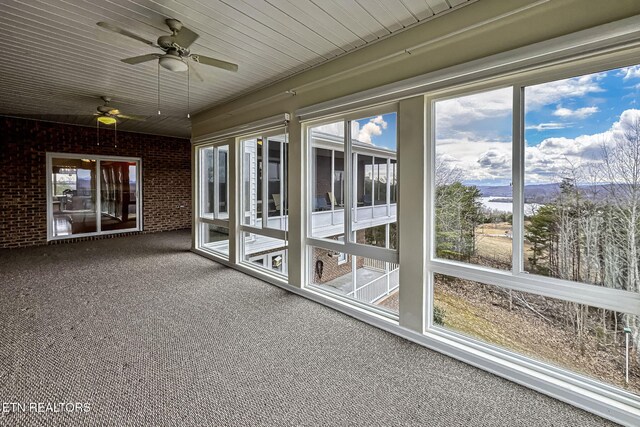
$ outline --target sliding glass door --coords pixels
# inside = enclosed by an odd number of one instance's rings
[[[139,202],[140,186],[140,160],[135,158],[107,157],[73,154],[47,153],[48,240],[54,240],[88,235],[105,234],[139,230],[141,207]]]

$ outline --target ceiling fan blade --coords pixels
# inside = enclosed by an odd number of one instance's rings
[[[178,32],[176,36],[174,36],[174,41],[179,45],[184,48],[188,48],[195,40],[199,38],[198,34],[183,26]]]
[[[117,118],[130,120],[137,121],[145,121],[146,119],[147,118],[143,116],[127,115],[119,114],[118,113]]]
[[[220,60],[196,54],[190,55],[191,59],[198,63],[206,65],[212,66],[230,71],[237,72],[239,66],[236,64]]]
[[[148,54],[140,56],[123,59],[121,61],[126,63],[135,65],[140,63],[150,61],[158,58],[162,55],[160,54]]]
[[[136,40],[151,46],[156,46],[153,42],[147,40],[135,34],[121,28],[112,24],[105,22],[98,22],[97,25],[105,29],[118,33]]]
[[[196,79],[198,79],[200,82],[204,82],[204,80],[198,70],[198,66],[194,63],[189,65],[189,72],[191,72]]]

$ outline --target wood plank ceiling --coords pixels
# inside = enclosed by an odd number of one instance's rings
[[[43,120],[94,126],[96,107],[102,103],[100,96],[113,97],[111,105],[128,114],[145,116],[145,121],[120,120],[118,129],[154,134],[190,137],[190,123],[185,115],[211,107],[342,55],[439,14],[466,4],[468,0],[101,0],[0,0],[0,20],[6,52],[0,64],[0,115],[27,117]],[[190,77],[189,109],[187,101],[187,73],[160,69],[160,109],[162,114],[158,116],[158,60],[135,65],[124,64],[120,59],[162,51],[121,35],[102,29],[95,24],[102,21],[121,27],[153,42],[161,35],[170,33],[164,22],[166,17],[176,18],[200,36],[191,47],[191,52],[237,63],[240,70],[236,73],[201,65],[197,67],[205,82]]]

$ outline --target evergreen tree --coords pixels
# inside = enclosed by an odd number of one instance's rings
[[[436,190],[436,224],[437,256],[445,258],[468,261],[475,255],[475,231],[477,226],[482,220],[482,205],[480,201],[481,193],[475,186],[466,186],[459,182],[447,185],[440,185]]]

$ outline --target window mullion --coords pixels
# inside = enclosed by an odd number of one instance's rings
[[[262,228],[268,228],[268,149],[269,141],[267,137],[262,136],[262,159],[261,182],[262,190],[261,194],[262,210]],[[256,154],[257,152],[257,146],[256,148]]]
[[[512,141],[512,248],[512,270],[514,274],[518,274],[524,271],[523,247],[524,243],[524,141],[523,134],[524,112],[523,104],[524,98],[523,94],[525,90],[520,86],[513,86],[513,105],[512,118],[513,122]]]
[[[346,176],[345,180],[345,198],[348,202],[348,206],[345,206],[344,215],[344,226],[345,242],[352,242],[352,226],[353,216],[355,215],[354,206],[354,199],[353,182],[357,182],[352,174],[356,172],[352,170],[354,165],[353,165],[351,141],[351,121],[344,121],[344,141],[345,163],[345,172]]]
[[[213,206],[214,204],[213,212],[214,218],[219,218],[219,169],[218,171],[219,165],[219,150],[216,146],[213,149],[213,175],[214,195]]]

